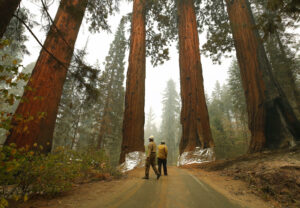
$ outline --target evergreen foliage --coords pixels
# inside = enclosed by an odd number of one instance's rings
[[[155,121],[155,115],[152,108],[151,106],[147,114],[146,115],[146,120],[144,132],[145,145],[148,145],[148,139],[150,136],[154,136],[154,138],[155,142],[159,142],[161,136],[158,131],[158,129],[156,125],[154,119]]]
[[[167,0],[146,0],[146,45],[146,56],[150,58],[151,64],[155,67],[162,64],[166,61],[170,59],[169,54],[169,47],[171,46],[172,42],[175,38],[177,31],[176,25],[177,21],[176,16],[176,10],[174,6],[174,1]],[[124,19],[127,23],[131,21],[132,13],[129,13]]]
[[[234,60],[228,71],[229,73],[228,83],[222,86],[217,82],[208,103],[208,107],[212,131],[216,147],[215,148],[217,159],[228,158],[234,157],[243,154],[247,151],[250,135],[247,125],[247,116],[245,100],[244,94],[242,86],[241,79],[238,66],[236,60]]]
[[[124,106],[124,99],[125,93],[124,86],[125,55],[127,48],[127,44],[125,36],[125,23],[122,18],[115,35],[115,37],[112,43],[111,43],[108,55],[105,60],[105,69],[102,75],[103,84],[101,88],[103,91],[102,99],[104,103],[103,110],[100,114],[100,131],[98,137],[98,147],[104,147],[105,150],[107,150],[110,157],[112,163],[117,164],[119,159],[122,135],[122,126]]]
[[[94,113],[99,109],[99,106],[103,103],[99,103],[101,92],[100,87],[101,83],[99,78],[100,76],[100,72],[99,68],[89,66],[83,61],[86,54],[85,49],[77,51],[78,56],[74,57],[65,82],[57,117],[56,126],[54,133],[54,147],[63,146],[73,149],[80,146],[86,147],[90,144],[95,144],[95,137],[91,137],[97,127],[97,114]],[[82,138],[90,138],[87,140]]]
[[[124,60],[127,47],[125,35],[124,21],[122,19],[115,35],[115,38],[110,47],[109,53],[104,62],[105,67],[104,71],[100,73],[99,66],[93,67],[88,66],[83,61],[86,54],[85,49],[79,52],[80,57],[75,57],[72,66],[69,71],[64,87],[63,95],[60,104],[59,112],[56,123],[55,136],[55,146],[63,146],[75,149],[89,147],[96,147],[105,149],[106,150],[113,165],[117,163],[120,151],[123,112],[124,98],[124,68],[125,64]]]
[[[169,164],[176,164],[177,160],[178,153],[179,147],[179,141],[181,137],[180,112],[180,98],[178,93],[176,90],[176,85],[174,81],[173,80],[169,80],[163,94],[163,98],[162,102],[163,106],[162,121],[160,129],[160,135],[161,141],[165,141],[167,146],[169,150],[168,161]]]
[[[119,1],[121,0],[90,0],[88,1],[86,19],[90,26],[89,25],[89,30],[92,32],[98,32],[101,30],[106,30],[110,31],[110,26],[107,21],[107,20],[109,16],[115,14],[113,13],[119,10]]]

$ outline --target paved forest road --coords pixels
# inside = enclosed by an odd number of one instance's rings
[[[138,180],[130,186],[111,197],[105,204],[94,204],[93,208],[99,208],[103,207],[112,208],[235,208],[242,207],[230,201],[226,197],[217,192],[202,182],[185,170],[173,167],[169,168],[169,176],[163,176],[157,181],[152,170],[150,170],[150,180]]]

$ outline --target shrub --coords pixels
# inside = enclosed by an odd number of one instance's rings
[[[65,191],[69,190],[74,182],[83,182],[91,179],[94,180],[99,180],[108,179],[112,177],[120,177],[121,173],[109,165],[109,161],[104,151],[89,150],[73,151],[65,149],[61,147],[57,149],[50,154],[46,155],[37,153],[39,151],[31,151],[26,148],[17,149],[13,143],[12,145],[0,148],[0,186],[1,190],[0,197],[0,208],[5,207],[7,203],[6,199],[12,198],[16,200],[22,199],[26,201],[29,195],[42,195],[48,197],[52,197]],[[43,148],[36,145],[34,145],[38,148]]]

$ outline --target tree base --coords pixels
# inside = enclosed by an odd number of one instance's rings
[[[126,154],[125,157],[125,162],[120,165],[119,168],[121,171],[122,172],[126,172],[132,170],[136,168],[140,168],[145,166],[145,161],[146,157],[145,152],[137,151],[133,152],[131,152]]]
[[[196,147],[194,151],[183,152],[178,158],[177,166],[181,166],[185,165],[196,164],[207,162],[210,162],[215,160],[215,153],[214,148],[209,148],[201,149],[200,147]]]

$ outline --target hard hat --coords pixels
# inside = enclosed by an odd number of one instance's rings
[[[154,136],[152,135],[148,138],[150,139],[154,139]]]

